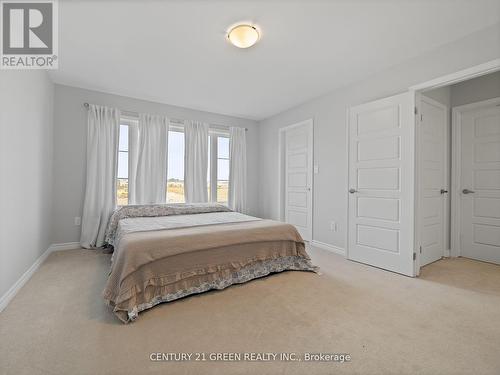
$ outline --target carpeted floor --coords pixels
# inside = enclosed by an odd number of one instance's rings
[[[322,267],[322,275],[300,272],[286,272],[220,291],[202,294],[159,306],[142,314],[134,324],[124,325],[118,321],[103,303],[101,292],[107,276],[110,256],[92,251],[78,250],[53,253],[0,316],[0,374],[238,374],[500,374],[500,266],[460,258],[440,261],[425,267],[420,278],[413,279],[345,260],[341,257],[318,249],[310,249],[314,262]],[[195,352],[214,353],[218,352],[327,353],[349,353],[353,359],[347,363],[290,361],[251,362],[247,361],[223,362],[208,361],[160,362],[150,360],[150,353]]]

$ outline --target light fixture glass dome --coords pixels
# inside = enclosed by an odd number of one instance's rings
[[[247,48],[253,46],[259,39],[259,33],[256,27],[246,24],[241,24],[234,27],[228,32],[227,36],[230,42],[235,46],[239,48]]]

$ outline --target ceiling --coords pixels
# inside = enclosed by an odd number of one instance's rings
[[[54,82],[185,107],[258,120],[265,118],[337,88],[357,81],[500,21],[500,0],[398,0],[290,1],[281,0],[173,1],[79,1],[59,0],[59,70],[50,72]],[[225,40],[225,31],[238,21],[250,21],[260,27],[262,38],[254,47],[245,50],[237,49]]]

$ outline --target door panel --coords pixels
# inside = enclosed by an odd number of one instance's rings
[[[388,251],[396,253],[400,252],[399,251],[399,230],[384,228],[380,226],[376,227],[361,225],[357,225],[357,239],[356,243],[359,245],[365,246],[369,248]]]
[[[354,260],[410,276],[414,276],[413,251],[413,172],[413,113],[409,94],[407,93],[350,108],[349,115],[349,186],[350,190],[349,201],[348,259]]]
[[[400,143],[399,145],[400,137],[394,137],[392,138],[384,138],[376,140],[362,141],[358,142],[358,161],[382,160],[383,159],[394,159],[399,157]]]
[[[491,106],[462,112],[461,117],[461,185],[460,189],[461,209],[461,255],[466,257],[500,264],[500,107],[491,104]],[[467,194],[463,194],[462,189],[468,189],[473,192]]]
[[[359,136],[368,133],[376,133],[380,131],[397,128],[401,125],[399,124],[400,108],[390,105],[378,108],[374,108],[374,110],[369,110],[359,113],[356,122],[357,135]]]
[[[478,170],[474,171],[474,176],[473,185],[475,189],[495,190],[499,190],[500,182],[500,170],[494,170],[488,169],[490,170]]]
[[[300,207],[307,208],[307,193],[305,192],[290,192],[288,196],[289,200],[289,204],[296,207]]]
[[[295,226],[304,240],[312,240],[312,158],[313,136],[311,120],[285,130],[285,171],[286,175],[285,180],[285,221]]]
[[[289,171],[288,180],[288,187],[291,188],[300,188],[304,189],[308,187],[308,183],[307,172],[293,172],[290,167]]]
[[[420,115],[418,123],[417,136],[419,150],[418,154],[419,160],[419,209],[419,227],[420,267],[442,258],[445,250],[445,219],[445,210],[447,193],[442,193],[441,189],[449,191],[447,177],[448,170],[446,165],[447,135],[448,122],[447,118],[447,107],[424,96],[420,98]]]
[[[364,189],[387,190],[398,191],[400,186],[399,183],[399,168],[394,168],[358,168],[357,173],[358,177],[357,185],[359,189]]]
[[[357,197],[357,207],[358,211],[357,213],[358,217],[375,219],[391,221],[398,221],[400,208],[399,207],[399,200],[391,198],[377,198]]]
[[[476,217],[496,218],[500,219],[500,198],[476,198],[474,201],[473,215]]]

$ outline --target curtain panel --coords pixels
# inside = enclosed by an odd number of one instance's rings
[[[208,201],[207,175],[208,163],[208,138],[209,124],[193,121],[185,121],[185,153],[184,158],[185,162],[184,169],[184,190],[186,203],[202,203]]]
[[[168,135],[169,122],[167,117],[147,114],[140,114],[137,135],[137,141],[131,144],[132,147],[137,147],[137,150],[131,150],[136,157],[131,159],[131,166],[130,171],[135,172],[135,177],[129,183],[134,182],[128,189],[132,192],[130,199],[130,204],[154,204],[166,202],[167,173]]]
[[[85,197],[83,211],[80,243],[82,247],[87,248],[99,247],[103,245],[106,228],[109,218],[116,206],[116,187],[120,114],[118,109],[95,105],[89,105],[88,112],[87,145],[87,163]]]
[[[247,209],[247,168],[246,145],[246,132],[244,128],[232,127],[230,128],[229,155],[229,181],[228,202],[229,208],[237,212],[246,213]]]

